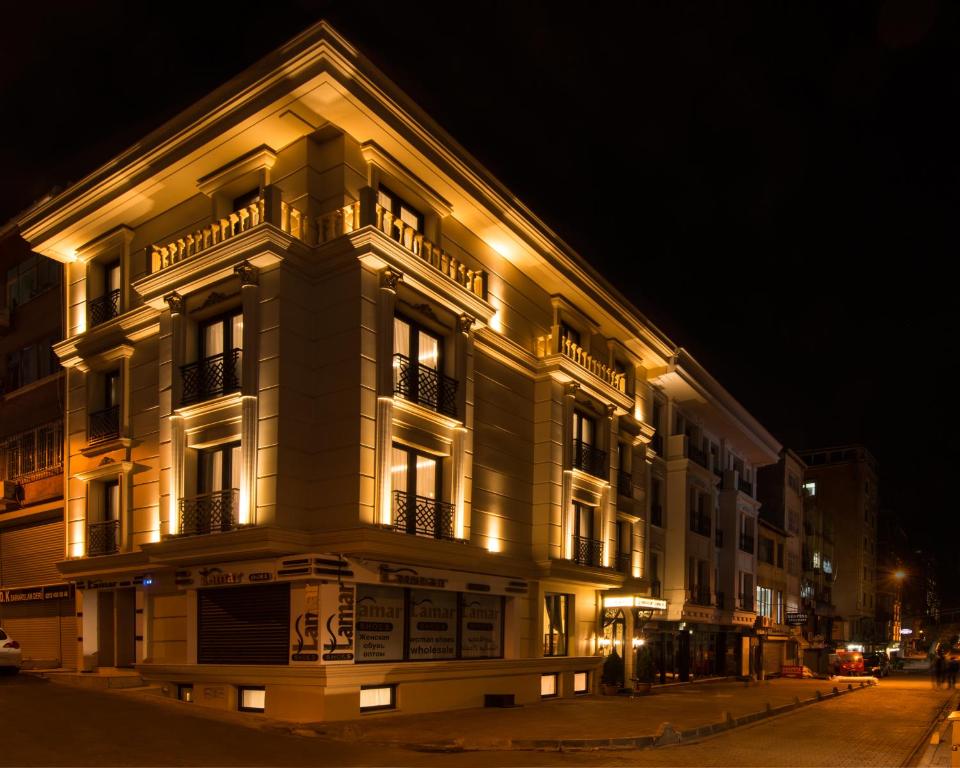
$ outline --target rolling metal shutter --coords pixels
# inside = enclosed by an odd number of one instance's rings
[[[55,564],[65,558],[64,525],[62,520],[0,529],[0,583],[6,588],[57,583],[63,581]]]
[[[289,651],[290,597],[289,583],[268,585],[202,589],[198,591],[198,664],[287,664]]]
[[[76,621],[73,600],[53,600],[8,604],[0,604],[0,624],[8,634],[20,643],[25,666],[54,667],[64,665],[64,648],[70,649],[76,646]],[[65,666],[73,666],[75,661],[71,656]]]

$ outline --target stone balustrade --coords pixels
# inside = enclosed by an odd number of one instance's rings
[[[618,372],[589,353],[582,347],[567,337],[561,337],[559,344],[555,345],[552,333],[537,338],[537,357],[542,358],[552,354],[561,354],[569,359],[610,386],[621,392],[626,393],[626,379],[624,374]]]

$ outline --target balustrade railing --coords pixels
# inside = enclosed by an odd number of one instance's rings
[[[63,421],[58,419],[31,429],[0,438],[0,479],[14,482],[25,483],[60,474],[63,468]]]
[[[397,352],[394,356],[394,394],[448,416],[456,418],[456,396],[458,385],[457,380],[444,375],[432,368],[423,365]]]
[[[98,325],[118,316],[120,311],[120,289],[114,289],[97,298],[91,299],[87,302],[88,325],[91,327]]]
[[[119,549],[119,520],[109,520],[105,521],[88,523],[86,549],[88,557],[99,556],[117,553]]]
[[[580,441],[575,441],[573,447],[573,467],[581,470],[602,479],[606,478],[607,466],[606,460],[607,458],[607,453],[587,443]]]
[[[210,356],[194,363],[181,366],[182,388],[182,405],[200,402],[240,390],[242,351],[237,348],[226,352]]]
[[[179,513],[180,535],[188,536],[215,533],[233,530],[238,527],[237,518],[239,489],[226,489],[189,498],[180,498]]]
[[[88,421],[88,442],[93,443],[105,441],[119,436],[119,420],[120,410],[119,406],[113,406],[89,414]]]
[[[623,470],[618,470],[617,477],[617,488],[620,495],[627,497],[632,497],[633,493],[632,474]]]
[[[592,355],[568,336],[561,336],[556,344],[552,333],[537,338],[537,355],[540,359],[555,354],[561,354],[608,385],[621,392],[626,393],[626,376]]]
[[[602,562],[603,544],[601,541],[576,535],[574,537],[574,562],[581,565],[599,567]]]
[[[455,535],[455,509],[453,504],[418,495],[411,495],[404,491],[394,490],[393,527],[396,531],[413,535],[454,541],[458,540]]]

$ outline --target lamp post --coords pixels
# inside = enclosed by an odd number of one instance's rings
[[[892,640],[900,646],[900,654],[901,658],[905,655],[903,646],[902,633],[901,607],[902,587],[906,574],[903,569],[897,569],[893,575],[896,587],[893,608],[893,636]]]

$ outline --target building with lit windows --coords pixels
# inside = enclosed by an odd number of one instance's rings
[[[67,335],[55,349],[67,371],[65,556],[58,566],[82,596],[79,654],[87,666],[132,666],[187,701],[299,720],[343,719],[378,709],[418,711],[479,705],[489,693],[523,702],[596,690],[605,653],[626,656],[625,685],[632,673],[634,641],[649,632],[681,677],[743,666],[755,621],[756,466],[776,461],[779,445],[688,354],[671,342],[341,36],[320,22],[88,177],[22,216],[20,227],[33,248],[65,264]]]

